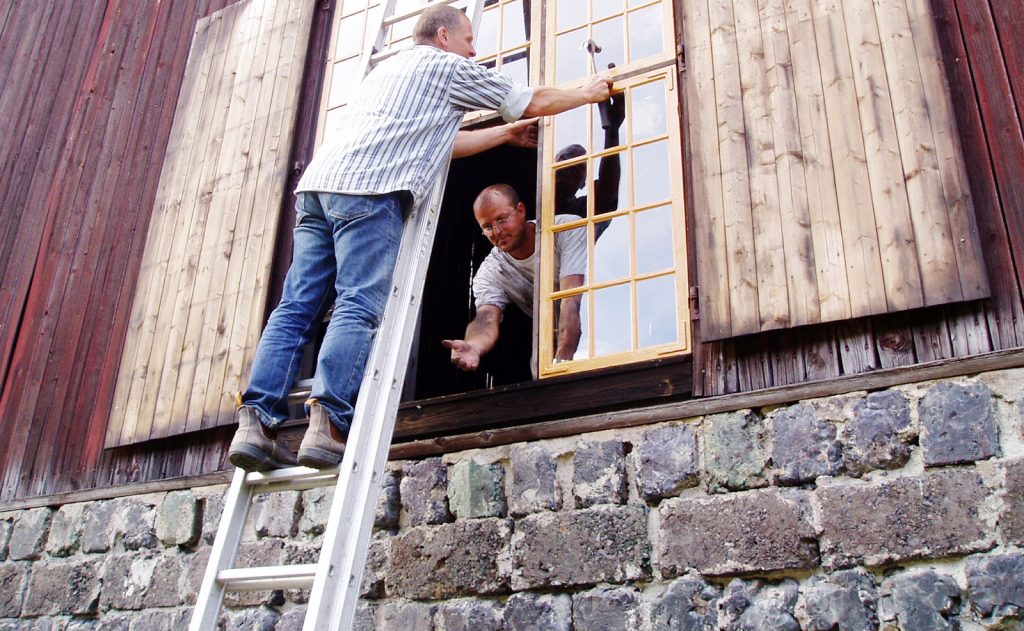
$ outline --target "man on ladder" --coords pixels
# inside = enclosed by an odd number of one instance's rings
[[[371,342],[386,305],[401,238],[404,211],[426,198],[452,156],[470,155],[505,142],[530,145],[533,131],[529,121],[473,132],[458,132],[465,111],[495,109],[510,123],[524,116],[552,115],[586,104],[602,102],[610,97],[610,81],[596,76],[580,89],[528,88],[470,61],[475,54],[472,25],[464,12],[444,4],[425,9],[414,29],[415,44],[380,63],[362,83],[343,120],[315,156],[297,186],[294,252],[280,304],[273,312],[259,342],[248,389],[242,396],[236,417],[239,426],[228,452],[231,463],[248,471],[264,471],[295,465],[296,459],[278,439],[276,429],[287,417],[287,398],[295,380],[303,347],[309,342],[332,303],[335,308],[319,353],[307,408],[310,422],[298,453],[298,463],[318,469],[337,465],[341,460]]]

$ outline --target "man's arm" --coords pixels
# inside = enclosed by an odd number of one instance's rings
[[[593,76],[586,85],[580,88],[564,89],[545,86],[534,87],[533,95],[523,115],[532,117],[558,114],[582,105],[601,102],[609,99],[611,83],[609,79],[599,76]]]
[[[583,293],[560,299],[557,330],[557,345],[554,358],[556,362],[572,360],[576,351],[581,337],[580,308]],[[583,284],[584,274],[573,274],[559,279],[559,290],[565,290],[579,287]]]
[[[482,305],[477,310],[475,318],[468,324],[464,340],[442,340],[443,346],[451,350],[451,362],[464,371],[475,371],[479,366],[481,357],[493,349],[498,339],[502,310],[494,305]]]
[[[468,131],[461,130],[457,133],[452,158],[458,158],[470,156],[503,144],[521,147],[532,148],[537,148],[537,118],[522,120],[507,124],[478,130]]]
[[[594,182],[595,198],[595,214],[600,214],[617,210],[619,205],[618,197],[621,174],[620,154],[616,153],[601,158],[598,169],[598,179]],[[608,149],[619,145],[619,130],[624,121],[625,95],[620,94],[597,106],[602,110],[602,122],[607,124],[604,128],[604,148]],[[608,223],[600,224],[606,228]]]

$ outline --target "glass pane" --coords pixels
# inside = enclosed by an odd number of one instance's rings
[[[587,38],[585,29],[581,29],[556,37],[556,84],[562,84],[586,76],[588,72],[588,54],[583,47]],[[579,0],[571,0],[575,2]]]
[[[675,287],[674,275],[667,275],[637,283],[638,321],[639,346],[642,348],[664,344],[678,342]]]
[[[352,13],[361,9],[365,8],[367,4],[367,0],[344,0],[343,7],[343,13],[346,14]]]
[[[633,152],[634,166],[633,164],[635,205],[640,206],[670,199],[670,189],[668,147],[667,141],[660,141],[655,143],[634,148]]]
[[[632,312],[629,284],[624,284],[598,290],[594,294],[594,302],[595,356],[607,355],[631,350],[632,342]]]
[[[557,17],[556,27],[558,31],[563,31],[584,24],[587,18],[587,5],[586,0],[558,0],[556,9]]]
[[[628,0],[628,4],[629,8],[633,8],[648,4],[652,1],[650,0]]]
[[[369,9],[367,16],[366,28],[364,29],[362,46],[365,48],[371,44],[378,33],[375,29],[370,27],[370,25],[375,25],[379,23],[382,7],[378,5]]]
[[[595,282],[602,282],[622,279],[630,276],[630,254],[631,242],[628,215],[610,220],[595,223],[595,236],[596,242],[594,248]]]
[[[557,261],[555,275],[558,280],[556,284],[556,289],[561,291],[580,287],[584,284],[588,268],[587,229],[583,226],[572,229],[555,232]],[[566,217],[576,219],[575,215]]]
[[[524,85],[529,85],[529,79],[528,51],[523,50],[503,58],[501,72],[513,80]]]
[[[624,5],[623,0],[593,0],[593,13],[592,20],[598,20],[624,11]]]
[[[620,152],[598,159],[596,179],[592,184],[595,194],[594,213],[598,215],[629,207],[628,177],[622,177],[623,172],[629,174],[628,153]]]
[[[325,118],[323,136],[325,140],[329,139],[331,135],[337,132],[340,127],[345,109],[344,107],[336,107],[327,111]]]
[[[644,274],[674,268],[674,262],[672,219],[671,206],[665,206],[651,210],[637,213],[635,217],[636,224],[637,274]]]
[[[624,19],[620,17],[592,25],[593,41],[602,49],[595,56],[597,73],[604,73],[611,67],[622,66],[626,61],[624,49]]]
[[[662,8],[658,4],[629,13],[630,45],[630,60],[635,61],[648,56],[660,54],[664,51],[663,32],[661,21]]]
[[[474,43],[478,58],[483,59],[498,53],[498,37],[499,13],[497,9],[485,11],[481,17],[479,29],[474,41]]]
[[[556,161],[561,161],[581,156],[587,152],[588,143],[587,130],[587,108],[575,108],[554,116],[554,140],[556,152]]]
[[[639,142],[652,137],[666,134],[665,80],[639,86],[630,91],[631,95],[631,121],[633,132],[633,142]]]
[[[347,57],[361,52],[361,47],[360,42],[364,25],[364,18],[365,14],[357,14],[340,20],[338,28],[337,40],[337,45],[335,53],[335,58]]]
[[[551,332],[555,359],[555,363],[560,363],[559,360],[578,359],[585,359],[589,357],[589,307],[586,293],[554,301],[554,314],[555,330]],[[560,337],[559,324],[563,324]],[[574,338],[578,331],[578,341]]]
[[[585,185],[587,181],[587,163],[584,161],[555,171],[555,214],[570,214],[582,217],[587,217],[587,190]]]
[[[391,50],[399,50],[411,47],[414,43],[411,36],[407,36],[399,40],[393,41],[390,45]]]
[[[346,60],[333,64],[330,92],[328,103],[328,107],[339,105],[347,102],[352,93],[353,84],[357,83],[356,75],[358,71],[359,61],[359,57],[353,57]]]
[[[507,49],[524,44],[527,40],[527,34],[528,24],[530,17],[524,10],[523,0],[516,0],[503,7],[504,16],[502,41],[501,45],[503,49]]]
[[[608,101],[590,106],[592,110],[591,118],[593,127],[593,146],[595,151],[619,146],[625,142],[624,132],[622,125],[625,115],[625,94],[616,94]]]

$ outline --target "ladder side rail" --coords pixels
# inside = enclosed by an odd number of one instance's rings
[[[189,631],[200,631],[216,628],[225,590],[223,584],[216,579],[220,572],[232,567],[238,552],[252,497],[252,487],[245,483],[246,472],[237,467],[224,500],[221,518],[190,622]]]
[[[304,629],[308,631],[327,629],[338,631],[352,629],[384,469],[386,465],[400,396],[398,389],[403,382],[412,343],[413,323],[419,308],[447,173],[446,168],[433,190],[428,202],[410,216],[406,223],[393,288],[381,327],[377,332],[356,406],[354,421],[327,523],[317,575],[309,601]]]
[[[367,24],[367,30],[374,29],[376,33],[375,38],[365,44],[364,49],[360,56],[359,66],[354,76],[361,82],[366,76],[372,66],[374,54],[380,50],[384,43],[386,31],[385,21],[393,14],[397,0],[384,0],[381,6],[382,8],[379,16],[379,20],[375,20],[373,24]]]

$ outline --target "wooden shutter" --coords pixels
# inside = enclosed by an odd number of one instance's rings
[[[711,340],[785,327],[837,320],[986,297],[989,293],[973,209],[929,0],[689,0],[682,3],[687,70],[688,132],[690,137],[702,339]]]
[[[243,0],[201,20],[196,26],[157,193],[118,378],[106,443],[110,447],[231,423],[234,406],[229,394],[242,388],[262,327],[279,210],[282,202],[314,2],[306,0]]]

